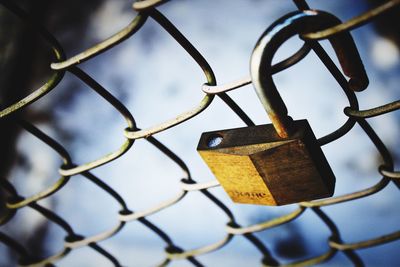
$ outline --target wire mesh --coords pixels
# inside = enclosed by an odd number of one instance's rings
[[[165,242],[165,259],[159,266],[164,266],[175,260],[184,259],[196,266],[203,266],[196,256],[219,250],[233,239],[242,236],[254,245],[261,253],[261,262],[263,266],[278,266],[283,264],[274,257],[268,248],[254,233],[281,226],[302,216],[306,210],[311,210],[329,229],[331,234],[327,241],[328,251],[308,259],[290,263],[289,266],[299,266],[312,265],[328,261],[337,253],[343,253],[354,265],[363,266],[363,261],[356,251],[360,249],[379,245],[400,239],[400,230],[385,235],[352,243],[345,243],[340,230],[332,218],[325,213],[322,208],[329,205],[336,205],[377,194],[392,181],[399,187],[399,172],[395,171],[392,156],[379,137],[366,119],[394,111],[400,108],[399,101],[366,110],[359,110],[358,100],[355,93],[350,90],[346,79],[322,47],[317,41],[328,38],[343,31],[349,31],[363,25],[383,13],[399,5],[400,1],[389,1],[376,8],[346,22],[318,32],[303,34],[304,45],[298,52],[272,67],[273,74],[285,70],[303,59],[311,50],[315,52],[342,88],[348,99],[349,106],[343,111],[349,118],[341,127],[318,140],[320,146],[333,142],[347,134],[358,123],[376,147],[385,163],[377,168],[382,177],[374,186],[352,193],[321,200],[299,203],[297,209],[287,214],[254,225],[242,226],[237,221],[232,211],[208,190],[221,185],[216,180],[198,184],[192,177],[186,163],[167,147],[157,140],[153,135],[167,130],[196,116],[209,107],[216,95],[246,124],[250,126],[255,125],[247,114],[228,96],[226,92],[243,86],[252,82],[250,77],[226,84],[217,84],[212,68],[185,36],[155,7],[168,1],[159,0],[146,0],[133,3],[133,8],[139,13],[129,25],[111,37],[81,53],[67,59],[61,46],[54,36],[23,10],[10,1],[1,0],[0,3],[35,31],[49,44],[54,53],[54,61],[51,65],[53,73],[50,79],[38,89],[15,104],[1,108],[0,118],[16,124],[56,152],[63,162],[59,170],[60,178],[52,185],[31,196],[21,196],[7,179],[0,179],[1,188],[7,197],[5,214],[0,218],[0,225],[12,224],[14,215],[21,209],[33,209],[65,231],[64,245],[61,251],[47,258],[39,259],[28,251],[16,240],[4,232],[0,232],[0,241],[18,254],[20,266],[51,266],[75,249],[88,246],[105,257],[116,266],[122,266],[117,258],[100,246],[101,241],[108,239],[115,235],[129,223],[137,221]],[[205,93],[204,97],[198,105],[174,118],[145,129],[139,129],[130,111],[106,89],[81,69],[77,65],[102,53],[127,39],[139,31],[149,18],[157,22],[194,60],[204,72],[205,82],[202,88]],[[19,114],[30,104],[56,88],[66,72],[73,74],[109,103],[126,120],[126,129],[122,134],[126,139],[118,149],[98,159],[82,164],[76,164],[68,152],[62,145],[31,123],[20,118]],[[184,176],[181,180],[179,193],[174,197],[143,211],[131,211],[122,196],[90,171],[115,160],[122,156],[133,147],[136,139],[145,139],[174,162],[182,171]],[[120,207],[115,226],[107,231],[91,236],[80,235],[59,215],[37,202],[56,193],[69,183],[71,177],[81,175],[109,194]],[[194,191],[200,191],[209,201],[223,211],[227,218],[226,231],[225,236],[217,242],[191,250],[184,249],[173,242],[171,237],[157,225],[149,221],[147,217],[172,206]],[[295,4],[299,10],[311,9],[304,0],[294,0]]]

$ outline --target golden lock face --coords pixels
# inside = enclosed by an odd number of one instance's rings
[[[287,138],[282,138],[278,136],[272,124],[203,133],[197,149],[199,153],[223,187],[233,201],[239,203],[266,205],[283,205],[332,196],[334,190],[335,178],[333,173],[321,150],[309,125],[306,120],[294,121],[292,126],[296,129],[293,135]]]

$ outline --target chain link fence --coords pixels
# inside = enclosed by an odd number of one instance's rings
[[[337,253],[343,253],[354,265],[363,266],[363,259],[357,254],[357,250],[382,244],[400,239],[400,231],[353,243],[345,243],[339,227],[335,223],[335,216],[328,216],[321,207],[336,205],[377,194],[392,182],[399,186],[400,173],[394,170],[392,155],[366,119],[397,110],[400,106],[400,101],[365,110],[359,110],[357,95],[350,89],[346,79],[317,41],[329,38],[336,34],[357,28],[374,19],[379,15],[399,5],[400,1],[388,1],[369,11],[344,23],[320,31],[303,34],[304,46],[294,55],[272,67],[272,72],[276,73],[288,68],[300,61],[313,49],[342,88],[348,99],[349,106],[343,110],[348,117],[346,123],[331,133],[317,140],[321,146],[333,142],[347,134],[357,123],[377,148],[384,163],[377,167],[382,177],[374,186],[352,193],[321,200],[299,203],[297,209],[287,214],[257,224],[245,226],[239,224],[231,210],[207,189],[219,186],[218,180],[198,184],[193,178],[186,163],[171,150],[156,139],[153,135],[169,129],[194,117],[209,107],[216,95],[248,126],[255,125],[250,118],[226,92],[251,83],[251,78],[246,78],[227,84],[217,85],[213,71],[205,59],[185,36],[160,12],[154,7],[165,4],[174,5],[162,0],[146,0],[133,3],[133,8],[139,13],[129,25],[111,37],[81,53],[67,59],[61,46],[54,36],[23,10],[10,1],[1,0],[1,4],[39,34],[51,46],[54,56],[54,62],[50,66],[53,71],[51,78],[38,89],[16,103],[1,109],[0,119],[19,126],[56,152],[64,162],[59,171],[61,177],[52,185],[31,196],[21,196],[10,181],[4,178],[0,180],[2,194],[6,196],[5,212],[0,219],[0,225],[12,224],[14,215],[21,209],[32,209],[59,226],[65,231],[64,249],[45,259],[39,259],[15,239],[3,231],[0,231],[0,241],[18,254],[20,266],[52,266],[60,259],[68,256],[71,251],[83,247],[89,247],[105,257],[116,266],[122,266],[117,257],[109,252],[101,246],[101,241],[111,238],[128,224],[136,221],[158,236],[165,242],[165,259],[159,266],[164,266],[175,260],[186,260],[196,266],[204,266],[196,257],[219,250],[235,238],[242,236],[261,252],[261,265],[266,266],[276,266],[283,265],[254,233],[281,226],[302,216],[306,210],[310,210],[329,228],[331,235],[326,241],[329,249],[324,253],[305,260],[293,262],[288,265],[295,266],[313,265],[328,261]],[[157,22],[188,53],[204,72],[205,82],[202,88],[205,93],[204,97],[197,106],[172,119],[145,129],[139,129],[130,111],[114,96],[80,68],[79,64],[96,56],[124,41],[139,31],[149,17]],[[67,71],[86,84],[95,92],[115,108],[126,121],[126,129],[122,134],[126,139],[117,150],[93,161],[77,165],[66,149],[54,139],[31,123],[20,118],[24,107],[31,104],[57,87]],[[148,209],[140,211],[131,210],[122,196],[90,171],[117,159],[133,147],[135,140],[143,138],[172,160],[186,174],[180,183],[180,191],[175,197]],[[84,236],[75,231],[62,216],[37,202],[59,192],[76,175],[81,175],[109,194],[120,207],[116,227],[93,236]],[[151,222],[147,217],[169,208],[196,190],[202,193],[212,205],[216,205],[225,214],[228,221],[225,228],[226,234],[223,239],[215,243],[191,250],[184,249],[173,242],[171,237],[159,226]],[[304,0],[295,0],[294,3],[299,10],[311,9]]]

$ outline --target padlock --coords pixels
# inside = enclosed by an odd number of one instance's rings
[[[199,153],[230,197],[234,202],[241,203],[268,205],[283,205],[333,196],[335,184],[335,177],[307,120],[298,120],[294,121],[288,116],[286,107],[277,90],[272,78],[271,72],[272,58],[280,46],[293,35],[316,31],[336,25],[341,21],[329,13],[318,11],[301,11],[288,14],[276,22],[267,29],[258,41],[251,56],[250,71],[253,84],[260,99],[268,114],[272,124],[208,132],[202,134],[197,149]],[[348,83],[350,89],[357,91],[365,89],[368,84],[368,79],[356,47],[351,36],[347,31],[336,35],[329,39],[338,57],[344,73],[351,78]]]

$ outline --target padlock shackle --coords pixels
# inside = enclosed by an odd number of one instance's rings
[[[287,109],[273,81],[271,70],[273,57],[281,45],[290,38],[298,34],[304,34],[317,31],[342,23],[338,18],[331,14],[326,12],[313,10],[291,12],[278,20],[273,24],[262,34],[255,47],[251,56],[250,65],[250,72],[253,84],[259,97],[271,120],[279,136],[286,139],[291,133],[290,127],[292,120],[288,115]],[[352,37],[349,32],[343,32],[328,39],[333,47],[345,75],[349,77],[348,86],[354,91],[363,91],[368,85],[368,78],[356,46]]]

